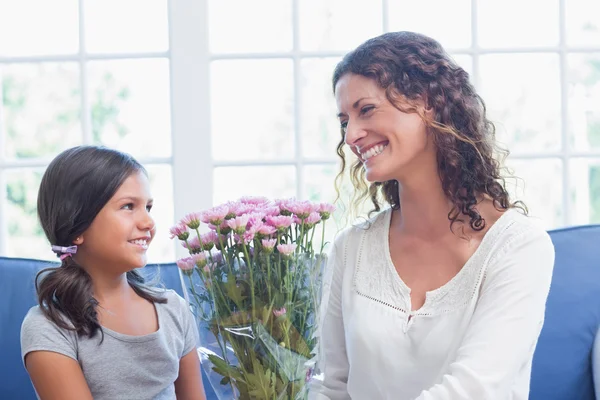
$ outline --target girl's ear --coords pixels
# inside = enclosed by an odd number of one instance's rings
[[[76,245],[81,245],[84,241],[83,235],[78,236],[76,239],[75,239],[73,243]]]

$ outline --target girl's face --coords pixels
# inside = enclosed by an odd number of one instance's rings
[[[88,264],[100,265],[104,268],[114,269],[118,273],[145,266],[147,262],[146,252],[155,234],[155,226],[154,221],[150,214],[153,202],[150,191],[148,177],[140,171],[132,174],[127,178],[95,218],[90,226],[80,237],[81,244],[77,255],[84,257]]]
[[[371,182],[383,182],[394,179],[400,180],[415,169],[421,163],[414,161],[423,160],[423,154],[427,154],[429,160],[434,147],[427,132],[425,123],[417,113],[406,113],[398,109],[387,99],[385,91],[372,79],[359,75],[347,73],[336,84],[335,93],[341,127],[345,133],[345,142],[363,163],[366,174],[366,179]]]

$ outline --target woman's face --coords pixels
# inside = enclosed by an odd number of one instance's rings
[[[335,87],[335,94],[338,110],[338,117],[345,134],[345,142],[363,163],[366,174],[366,179],[371,182],[384,182],[390,180],[401,180],[420,164],[424,154],[435,154],[434,147],[427,132],[425,123],[417,113],[408,113],[401,111],[392,104],[387,98],[384,90],[372,79],[359,75],[348,73],[340,78]]]

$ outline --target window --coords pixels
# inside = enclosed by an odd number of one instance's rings
[[[0,187],[6,195],[0,199],[0,255],[47,257],[49,253],[34,216],[38,179],[49,159],[62,149],[78,143],[102,143],[128,151],[150,168],[156,197],[159,234],[152,261],[173,260],[175,251],[165,232],[175,218],[242,195],[291,196],[313,200],[332,200],[337,163],[335,148],[339,135],[330,80],[335,63],[347,52],[366,39],[387,31],[412,30],[428,34],[441,42],[460,65],[468,71],[487,104],[490,118],[496,123],[498,139],[512,151],[507,163],[523,181],[509,181],[511,191],[528,204],[531,213],[546,229],[575,224],[600,223],[600,61],[600,4],[594,0],[479,1],[471,0],[413,2],[405,0],[214,0],[140,1],[57,0],[46,6],[44,2],[0,0],[0,77],[3,97],[0,115]]]
[[[0,255],[53,259],[36,217],[37,190],[44,170],[50,159],[66,148],[80,144],[102,144],[131,153],[147,167],[156,200],[155,217],[159,226],[168,226],[173,220],[172,160],[171,137],[168,7],[166,0],[91,1],[61,0],[46,2],[31,0],[18,1],[0,0],[0,80],[2,87],[2,106],[0,110],[0,187],[5,195],[0,198]],[[150,251],[150,258],[161,261],[173,260],[174,255],[173,245],[167,238],[159,236]],[[130,28],[135,20],[135,30]]]

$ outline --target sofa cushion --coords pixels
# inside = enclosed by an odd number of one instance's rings
[[[548,299],[544,326],[541,333],[533,361],[530,400],[595,399],[591,357],[595,338],[600,324],[600,226],[584,226],[556,230],[549,232],[555,247],[556,259],[551,287]]]

